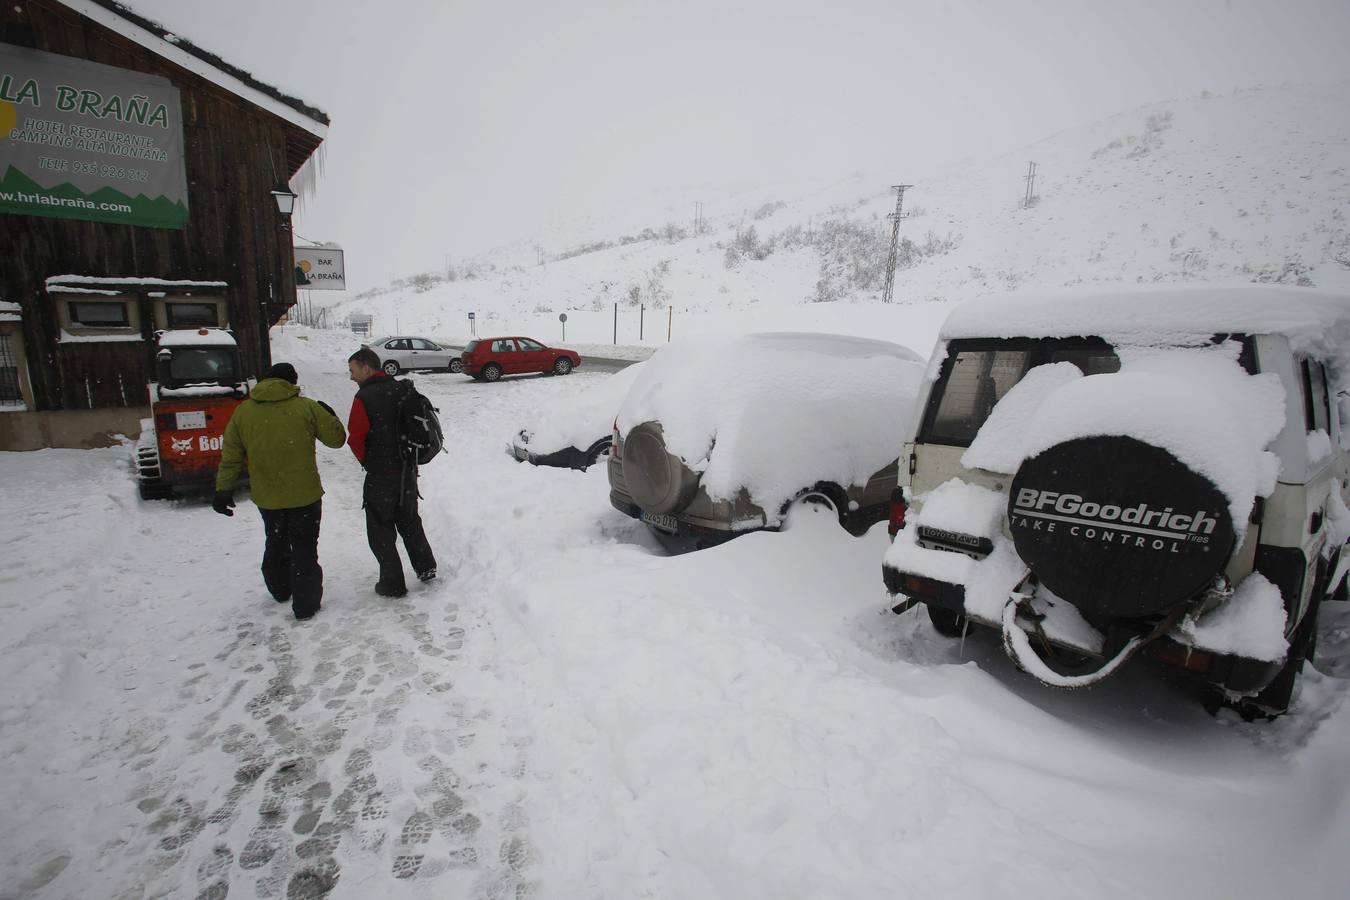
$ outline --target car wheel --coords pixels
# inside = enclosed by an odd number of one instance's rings
[[[843,491],[832,485],[820,484],[813,488],[802,491],[787,504],[783,511],[784,518],[790,510],[796,506],[808,504],[821,507],[833,513],[842,526],[846,526],[846,517],[847,505],[846,496]]]
[[[1287,711],[1292,702],[1296,683],[1305,661],[1310,661],[1315,657],[1319,604],[1315,603],[1305,615],[1290,643],[1290,647],[1285,663],[1269,684],[1256,695],[1239,702],[1235,707],[1245,721],[1274,719]]]
[[[463,364],[461,358],[456,357],[451,359],[448,368],[449,372],[454,374],[463,373]]]
[[[500,366],[494,363],[490,363],[482,368],[482,378],[489,382],[495,382],[500,379],[502,372]]]
[[[967,619],[964,615],[930,604],[926,604],[927,613],[934,628],[941,635],[952,638],[962,637],[970,626]]]
[[[388,376],[396,376],[400,371],[400,367],[398,363],[392,360],[383,363],[382,369]]]
[[[572,364],[569,359],[564,357],[556,360],[553,367],[553,372],[560,376],[569,374],[572,369]]]

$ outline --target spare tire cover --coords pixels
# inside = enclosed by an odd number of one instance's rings
[[[1236,541],[1227,499],[1209,479],[1195,472],[1166,451],[1131,437],[1098,436],[1059,443],[1023,463],[1013,481],[1008,506],[1009,523],[1017,553],[1046,587],[1081,610],[1090,619],[1130,618],[1160,613],[1197,594],[1225,565]]]
[[[647,422],[634,427],[623,441],[623,476],[631,497],[643,509],[649,512],[667,514],[679,511],[691,502],[698,485],[698,476],[684,465],[683,461],[666,449],[662,428],[656,422]]]

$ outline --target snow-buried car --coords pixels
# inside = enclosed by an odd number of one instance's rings
[[[507,452],[517,460],[539,466],[585,469],[609,455],[612,444],[612,424],[624,397],[645,364],[637,361],[576,395],[559,400],[555,398],[529,414],[524,425],[507,446]]]
[[[956,637],[972,623],[1001,630],[1005,648],[1019,666],[1049,685],[1074,688],[1099,681],[1140,651],[1194,673],[1214,687],[1209,703],[1234,705],[1247,718],[1286,711],[1301,664],[1313,656],[1319,602],[1344,597],[1350,517],[1344,501],[1350,458],[1342,444],[1342,420],[1350,417],[1339,388],[1350,385],[1350,297],[1291,287],[1237,286],[1013,295],[964,303],[947,318],[929,370],[911,443],[904,448],[883,575],[900,613],[922,602],[939,632]]]
[[[793,502],[814,502],[833,508],[844,527],[857,534],[887,517],[889,495],[896,482],[897,448],[907,435],[924,366],[913,350],[888,342],[828,334],[775,333],[685,339],[664,347],[645,363],[619,408],[608,467],[611,505],[644,522],[669,549],[693,549],[713,545],[752,530],[779,528]]]

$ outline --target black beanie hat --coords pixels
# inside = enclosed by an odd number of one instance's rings
[[[284,362],[275,364],[270,368],[265,377],[268,378],[279,378],[288,382],[293,385],[298,384],[298,374],[293,365]]]

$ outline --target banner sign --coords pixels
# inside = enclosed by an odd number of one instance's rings
[[[346,290],[343,251],[339,249],[310,247],[294,247],[296,289],[321,290]]]
[[[0,42],[0,212],[162,228],[183,228],[188,218],[180,93],[168,79]]]

